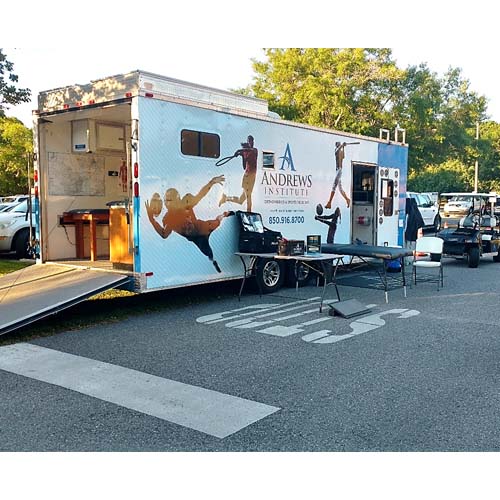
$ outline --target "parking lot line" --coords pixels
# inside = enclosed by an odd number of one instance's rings
[[[280,408],[187,384],[126,368],[26,343],[20,343],[0,347],[0,369],[68,389],[205,433],[218,438],[224,438],[265,417],[279,410]]]

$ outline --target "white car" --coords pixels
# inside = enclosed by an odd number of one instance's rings
[[[425,193],[407,192],[407,197],[415,199],[420,213],[424,222],[426,228],[433,228],[437,233],[441,228],[441,218],[439,214],[439,208],[438,204],[433,201],[429,195],[430,194]]]
[[[449,198],[447,202],[443,205],[443,215],[446,217],[457,215],[464,215],[468,213],[473,207],[473,203],[471,195],[465,194],[457,194]],[[478,210],[479,206],[484,207],[484,199],[480,202],[476,199],[475,203]]]
[[[17,258],[25,258],[29,257],[28,247],[30,231],[30,220],[28,214],[28,200],[21,202],[6,211],[0,213],[0,252],[15,252]],[[31,215],[31,225],[34,231],[35,225],[35,216]]]
[[[16,196],[11,196],[3,197],[0,201],[0,212],[2,212],[6,210],[10,207],[14,206],[28,199],[30,197],[27,195],[14,195]]]

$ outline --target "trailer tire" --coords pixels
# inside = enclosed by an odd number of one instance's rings
[[[473,247],[468,250],[467,258],[468,256],[468,267],[471,268],[477,268],[479,264],[480,258],[480,253],[479,248],[475,247]]]
[[[280,289],[284,283],[285,277],[285,267],[283,262],[280,262],[274,259],[259,258],[256,263],[255,270],[255,277],[259,290],[263,293],[271,293]]]
[[[312,276],[313,272],[311,268],[307,266],[300,262],[296,265],[294,261],[289,261],[286,267],[285,284],[288,287],[295,287],[297,283],[299,287],[306,286],[310,280]],[[298,277],[295,276],[297,271]]]
[[[29,240],[29,229],[26,228],[19,231],[16,235],[13,244],[13,249],[15,252],[17,259],[28,258],[29,256],[28,248]]]

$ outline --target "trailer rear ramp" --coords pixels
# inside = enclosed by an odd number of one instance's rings
[[[0,335],[14,330],[79,303],[92,296],[107,290],[121,286],[128,282],[132,278],[127,275],[110,272],[51,264],[31,265],[21,270],[0,277]]]

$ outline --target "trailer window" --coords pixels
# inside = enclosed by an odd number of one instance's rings
[[[216,134],[209,133],[190,130],[181,130],[181,150],[184,155],[205,157],[210,158],[219,158],[220,154],[220,137]]]
[[[263,167],[266,168],[270,168],[274,169],[275,165],[275,156],[274,152],[268,151],[263,151]]]

